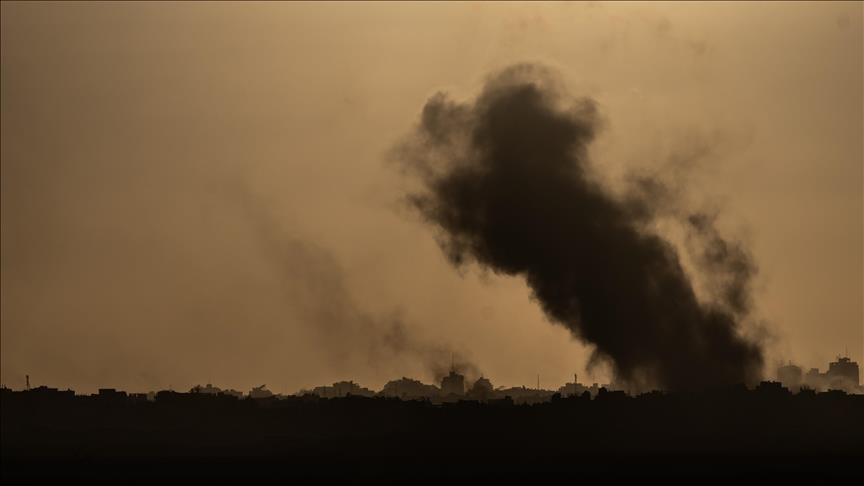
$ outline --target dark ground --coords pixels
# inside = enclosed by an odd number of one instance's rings
[[[444,478],[578,480],[591,477],[659,475],[817,478],[823,481],[832,476],[861,477],[864,454],[864,396],[838,392],[791,395],[781,390],[747,391],[739,388],[722,392],[672,395],[654,394],[632,398],[616,393],[603,393],[595,399],[566,398],[535,405],[513,405],[508,399],[488,403],[466,402],[439,405],[380,398],[319,399],[310,397],[257,400],[161,392],[155,401],[134,400],[128,397],[74,397],[69,393],[3,391],[0,403],[3,482],[71,482],[103,480],[157,484],[164,482],[230,482],[352,479],[417,480]]]

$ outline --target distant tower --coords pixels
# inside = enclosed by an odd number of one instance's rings
[[[453,395],[464,395],[465,391],[464,380],[464,376],[455,372],[454,370],[451,370],[449,374],[443,378],[441,388],[442,395],[446,396]]]
[[[789,361],[787,365],[778,367],[777,374],[777,379],[783,386],[792,391],[797,391],[801,386],[803,379],[803,371],[799,366],[795,366]]]
[[[853,390],[857,388],[860,382],[859,368],[858,364],[847,357],[841,357],[835,362],[829,363],[829,368],[826,374],[826,378],[830,387],[836,389]]]

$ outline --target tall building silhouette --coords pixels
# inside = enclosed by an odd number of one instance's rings
[[[857,388],[860,382],[859,369],[858,363],[853,361],[848,357],[838,357],[837,361],[829,363],[829,367],[826,374],[826,378],[829,387],[841,389],[848,389]]]
[[[802,384],[803,374],[801,367],[794,365],[791,362],[786,365],[778,367],[777,372],[777,379],[782,385],[790,390],[798,390]]]
[[[454,371],[456,370],[451,369],[448,375],[442,379],[441,390],[443,396],[454,395],[464,395],[465,391],[464,376]]]

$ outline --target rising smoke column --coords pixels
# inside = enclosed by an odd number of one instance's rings
[[[713,227],[711,220],[695,216],[688,222],[692,231],[713,246],[701,254],[701,268],[723,272],[723,302],[701,303],[672,243],[646,229],[655,211],[646,192],[630,197],[617,197],[592,175],[586,152],[597,128],[596,110],[590,99],[575,100],[569,107],[545,70],[531,65],[515,65],[490,78],[478,98],[471,104],[455,103],[440,92],[427,101],[416,133],[399,153],[409,170],[418,177],[422,188],[409,194],[409,200],[427,222],[437,227],[439,245],[457,268],[472,261],[496,273],[523,277],[547,316],[595,347],[595,358],[609,360],[619,381],[635,386],[657,386],[674,389],[752,382],[758,376],[762,362],[761,348],[738,334],[752,268],[738,253],[730,253]]]

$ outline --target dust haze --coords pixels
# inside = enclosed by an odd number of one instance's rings
[[[717,327],[748,364],[758,363],[747,343],[759,343],[767,375],[780,359],[822,369],[848,346],[850,358],[862,362],[862,251],[862,70],[862,7],[861,3],[771,4],[274,4],[2,3],[2,179],[0,217],[0,382],[19,389],[25,381],[87,392],[103,386],[142,391],[172,387],[181,391],[203,382],[243,390],[262,383],[283,394],[348,378],[374,389],[403,375],[430,382],[449,368],[451,355],[499,385],[564,384],[577,372],[585,382],[605,382],[630,366],[615,344],[573,326],[550,325],[559,308],[539,305],[522,272],[483,272],[473,263],[456,272],[421,213],[402,204],[405,194],[421,189],[423,179],[394,170],[391,149],[422,121],[424,106],[471,110],[491,75],[522,61],[545,66],[556,74],[557,101],[583,97],[593,100],[592,139],[579,138],[587,164],[585,187],[604,189],[594,201],[612,201],[642,233],[655,236],[664,263],[674,251],[699,305],[741,325]],[[680,381],[658,358],[649,379],[673,385]],[[553,119],[588,120],[586,111],[574,116],[554,102]],[[655,356],[635,356],[633,370]]]

